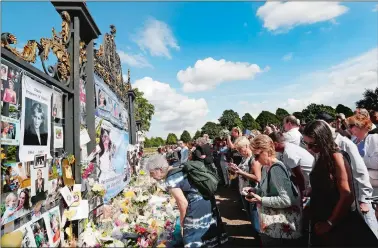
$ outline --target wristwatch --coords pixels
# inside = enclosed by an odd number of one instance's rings
[[[330,220],[327,220],[327,222],[332,228],[333,224]]]

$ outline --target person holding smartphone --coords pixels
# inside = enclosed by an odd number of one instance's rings
[[[255,233],[258,234],[260,230],[259,226],[259,222],[256,204],[250,203],[244,199],[243,188],[249,186],[256,187],[261,179],[261,166],[254,158],[251,150],[249,146],[250,143],[247,137],[243,136],[237,139],[234,144],[235,149],[237,150],[242,157],[242,159],[239,165],[237,165],[234,163],[229,163],[229,170],[234,173],[238,176],[239,184],[238,186],[244,208],[246,211],[249,219],[250,219]]]

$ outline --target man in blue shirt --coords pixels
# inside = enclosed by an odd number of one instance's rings
[[[180,163],[182,164],[188,161],[189,155],[189,150],[185,143],[183,141],[179,141],[178,144],[181,149],[180,154],[181,152],[181,158]]]

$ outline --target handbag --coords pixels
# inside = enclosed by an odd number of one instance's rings
[[[366,247],[378,247],[378,240],[377,238],[368,225],[363,217],[358,204],[357,203],[356,190],[354,186],[354,181],[351,185],[354,193],[355,199],[355,210],[351,210],[329,233],[323,235],[323,240],[331,246]],[[348,153],[344,151],[340,151],[348,163],[352,174],[352,178],[354,178],[353,171],[351,167],[351,160]]]
[[[299,239],[302,235],[301,231],[302,221],[302,211],[299,200],[298,203],[289,207],[285,208],[275,208],[263,206],[259,205],[260,232],[272,238],[285,239]],[[295,188],[295,187],[291,181],[289,176],[282,163],[278,162],[271,167],[267,173],[267,195],[271,194],[270,193],[270,175],[272,167],[279,167],[284,171],[287,178],[291,183],[294,196],[298,197],[298,193]]]

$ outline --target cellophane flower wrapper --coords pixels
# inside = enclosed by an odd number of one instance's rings
[[[94,228],[95,230],[91,236],[86,231],[80,241],[84,242],[88,239],[92,239],[91,244],[99,244],[103,247],[120,247],[121,243],[127,247],[167,247],[173,239],[173,232],[175,229],[175,224],[179,214],[173,197],[166,193],[164,185],[150,178],[149,174],[142,170],[140,170],[137,176],[133,178],[123,192],[111,200],[111,221],[100,221]],[[105,191],[101,185],[94,183],[92,189],[96,195],[100,195]]]

